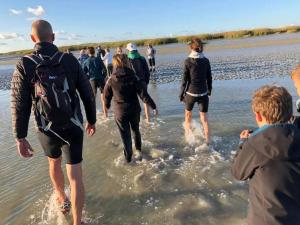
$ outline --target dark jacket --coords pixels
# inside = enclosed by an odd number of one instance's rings
[[[35,106],[36,104],[34,96],[34,87],[32,81],[35,71],[36,66],[30,59],[23,57],[17,62],[11,83],[11,101],[12,123],[13,133],[16,138],[25,138],[27,135],[29,121],[32,105],[38,127],[40,125],[39,114]],[[74,103],[74,107],[78,108],[77,115],[82,122],[83,120],[81,112],[79,99],[75,96],[76,90],[79,93],[85,109],[87,119],[90,124],[95,124],[96,120],[96,115],[95,100],[92,89],[88,80],[76,58],[69,54],[65,54],[61,62],[65,70],[69,85],[69,93]],[[45,56],[52,56],[59,50],[56,46],[50,43],[43,42],[35,45],[35,53]]]
[[[114,113],[117,118],[135,113],[139,113],[141,110],[140,104],[138,98],[139,95],[143,102],[149,105],[152,109],[156,109],[156,105],[143,86],[140,80],[136,77],[131,69],[127,68],[116,68],[111,76],[107,82],[104,89],[105,104],[106,108],[110,108],[111,102],[112,97],[114,97]]]
[[[102,60],[94,56],[91,56],[87,58],[83,64],[83,69],[84,71],[88,76],[90,80],[99,80],[104,81],[106,76],[106,69]]]
[[[180,99],[182,100],[187,91],[188,92],[194,94],[201,94],[208,93],[208,95],[210,95],[212,90],[212,81],[211,68],[210,63],[208,59],[204,57],[205,58],[187,58],[184,63],[184,72],[182,80],[180,95]]]
[[[266,127],[246,140],[235,157],[232,167],[232,173],[235,178],[239,180],[245,180],[249,179],[249,189],[250,206],[248,214],[248,225],[300,225],[300,136],[300,132],[298,128],[291,124],[281,124]]]
[[[129,59],[130,62],[133,67],[134,71],[141,81],[147,83],[145,84],[149,84],[150,78],[150,73],[148,65],[146,59],[142,56],[140,56],[140,57],[132,59]]]

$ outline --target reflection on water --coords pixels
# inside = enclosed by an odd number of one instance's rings
[[[97,132],[95,136],[84,140],[84,178],[86,186],[86,201],[84,217],[87,224],[118,225],[153,225],[244,225],[245,221],[248,198],[247,184],[234,181],[230,173],[230,162],[235,151],[240,131],[247,128],[256,129],[250,107],[252,91],[262,85],[275,83],[286,86],[295,95],[291,82],[288,78],[279,78],[287,75],[292,67],[298,63],[300,46],[288,45],[272,47],[243,49],[226,49],[215,51],[208,51],[207,54],[211,61],[215,79],[222,79],[213,82],[213,92],[210,100],[209,115],[212,131],[212,147],[208,149],[204,143],[202,131],[195,105],[192,127],[193,132],[186,141],[183,127],[184,105],[178,99],[180,80],[182,70],[181,65],[186,53],[158,56],[158,72],[154,74],[149,89],[159,108],[160,115],[149,125],[141,122],[141,130],[143,137],[144,160],[127,165],[123,162],[122,143],[111,112],[109,120],[103,120],[101,113],[98,113]],[[9,91],[0,91],[0,206],[0,224],[11,225],[68,225],[71,220],[70,216],[65,217],[56,211],[54,194],[50,184],[47,161],[36,138],[32,120],[29,128],[28,137],[36,152],[32,159],[20,159],[16,152],[14,140],[11,134],[11,121],[9,97]],[[1,72],[0,89],[4,89],[4,79],[10,80],[10,74],[5,77]],[[246,80],[227,80],[225,79],[273,77],[268,79]]]

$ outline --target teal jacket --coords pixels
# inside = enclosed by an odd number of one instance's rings
[[[106,74],[106,70],[102,60],[97,57],[93,56],[90,57],[84,61],[83,65],[83,69],[84,71],[88,76],[90,80],[105,80]]]

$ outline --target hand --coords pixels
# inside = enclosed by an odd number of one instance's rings
[[[158,110],[156,109],[154,109],[153,112],[155,116],[158,116]]]
[[[211,91],[208,91],[208,96],[211,96]]]
[[[95,124],[93,125],[92,125],[88,123],[86,126],[86,131],[89,136],[93,136],[95,134],[96,130]]]
[[[184,96],[180,95],[182,96],[179,96],[180,102],[183,102],[184,100]]]
[[[240,135],[240,138],[243,139],[247,139],[250,135],[252,132],[249,130],[243,130]]]
[[[33,156],[33,150],[31,146],[28,141],[24,138],[22,139],[17,139],[16,142],[17,147],[19,155],[22,157],[27,158],[29,158]]]

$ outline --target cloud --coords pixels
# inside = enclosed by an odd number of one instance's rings
[[[24,40],[24,35],[19,34],[15,33],[3,34],[0,33],[0,40],[8,40],[15,39]]]
[[[6,43],[0,43],[0,46],[4,46],[8,44]]]
[[[32,14],[36,16],[41,16],[46,13],[45,12],[45,11],[43,7],[39,5],[40,6],[38,6],[35,8],[28,7],[27,10],[27,12]]]
[[[82,36],[77,34],[71,34],[70,35],[69,34],[67,38],[69,39],[67,40],[80,40]]]
[[[60,36],[65,34],[67,33],[63,30],[57,30],[59,31],[54,31],[54,33],[56,36]]]
[[[22,14],[22,10],[11,9],[9,10],[12,14],[16,15],[18,15]]]
[[[59,30],[54,32],[57,40],[66,41],[76,41],[81,40],[83,36],[82,35],[69,33],[63,30]]]
[[[28,17],[30,18],[26,18],[26,20],[31,21],[33,21],[39,19],[38,17]]]

